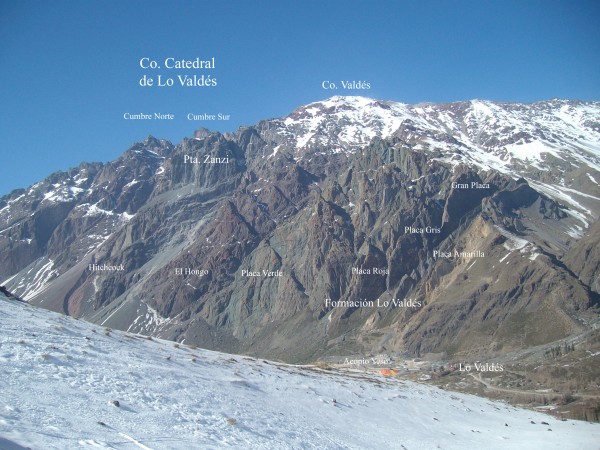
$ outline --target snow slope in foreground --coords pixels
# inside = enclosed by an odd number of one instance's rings
[[[232,448],[407,449],[593,449],[600,443],[600,425],[574,421],[561,422],[549,416],[466,395],[450,393],[436,388],[363,373],[336,374],[196,349],[166,341],[151,340],[121,332],[112,331],[1,297],[0,302],[0,449],[64,449],[79,448],[150,449]],[[111,404],[116,399],[121,407]]]

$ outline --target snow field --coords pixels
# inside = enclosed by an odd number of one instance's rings
[[[187,346],[112,330],[3,298],[0,302],[0,448],[67,449],[75,448],[134,449],[244,448],[249,449],[357,449],[381,448],[402,449],[565,449],[598,448],[600,425],[577,421],[560,421],[544,414],[515,408],[505,404],[356,370],[336,373],[303,366],[294,366],[191,348]]]

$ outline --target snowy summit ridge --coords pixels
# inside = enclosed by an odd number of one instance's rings
[[[280,133],[301,155],[315,148],[328,147],[332,153],[354,153],[370,143],[373,138],[396,138],[399,145],[428,153],[436,159],[455,165],[464,164],[487,171],[496,170],[515,179],[523,177],[543,193],[569,205],[590,218],[595,218],[595,213],[580,201],[585,197],[600,201],[600,103],[555,99],[532,103],[514,103],[477,100],[449,103],[423,103],[414,105],[349,96],[335,96],[325,100],[311,103],[299,108],[283,119],[276,119]]]
[[[556,99],[526,104],[478,100],[449,103],[425,103],[413,105],[354,96],[335,96],[325,100],[311,103],[297,109],[281,121],[284,127],[283,134],[294,135],[299,150],[313,143],[328,144],[350,152],[352,148],[368,144],[373,137],[388,138],[400,129],[404,122],[427,134],[422,140],[422,146],[446,143],[457,144],[472,153],[488,153],[502,161],[502,166],[509,166],[512,159],[540,161],[544,152],[561,157],[560,147],[578,155],[585,161],[600,168],[600,103]],[[485,167],[485,158],[480,155],[472,155],[471,160]],[[343,131],[336,140],[326,141],[333,136],[334,128]]]

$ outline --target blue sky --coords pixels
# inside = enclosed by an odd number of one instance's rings
[[[0,4],[0,153],[3,169],[0,178],[0,196],[43,179],[53,171],[69,169],[83,161],[110,161],[150,134],[177,142],[201,126],[220,131],[235,131],[239,126],[253,124],[262,119],[286,115],[300,105],[332,96],[332,92],[322,89],[323,80],[366,80],[372,88],[355,94],[409,103],[458,101],[475,98],[528,102],[558,97],[600,101],[600,2],[594,1],[358,1],[101,1],[73,1],[39,2],[4,0]],[[206,72],[219,80],[217,87],[142,88],[137,82],[146,72],[138,64],[143,56],[162,63],[167,56],[179,59],[214,58],[217,68]],[[174,121],[125,121],[123,113],[175,113]],[[190,122],[184,117],[189,113],[230,113],[230,121]],[[155,70],[165,76],[203,74],[202,70]]]

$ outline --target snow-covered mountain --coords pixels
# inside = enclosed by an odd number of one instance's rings
[[[299,157],[311,157],[313,148],[328,148],[331,153],[352,153],[361,149],[375,137],[386,138],[396,135],[412,149],[429,153],[436,159],[455,165],[462,163],[485,170],[495,170],[515,178],[524,177],[544,193],[574,208],[585,226],[598,217],[598,203],[600,199],[600,103],[556,99],[528,104],[476,100],[452,103],[429,103],[412,105],[366,98],[337,96],[300,107],[285,118],[274,120],[278,134],[297,149]]]
[[[0,293],[0,444],[2,450],[99,448],[110,449],[187,449],[192,448],[305,449],[456,449],[473,448],[500,449],[570,449],[593,448],[600,441],[600,425],[574,421],[560,421],[552,417],[467,395],[455,394],[427,386],[386,377],[374,372],[356,370],[329,371],[307,366],[296,366],[207,351],[188,346],[99,327],[6,298]]]
[[[515,159],[538,161],[547,153],[562,157],[572,152],[582,162],[594,165],[597,171],[600,167],[600,125],[598,121],[600,106],[597,102],[583,102],[557,99],[529,104],[497,102],[483,100],[449,103],[426,103],[413,105],[360,97],[335,96],[329,99],[308,104],[299,108],[284,118],[274,120],[282,126],[281,134],[290,136],[299,150],[307,148],[312,144],[325,144],[333,150],[350,152],[369,143],[373,137],[388,138],[404,125],[411,125],[422,131],[428,131],[437,145],[445,139],[454,138],[463,148],[471,150],[473,161],[479,161],[483,167],[498,169],[482,164],[485,157],[476,153],[490,153],[499,159],[493,162],[507,166]],[[449,148],[459,155],[457,148]]]

